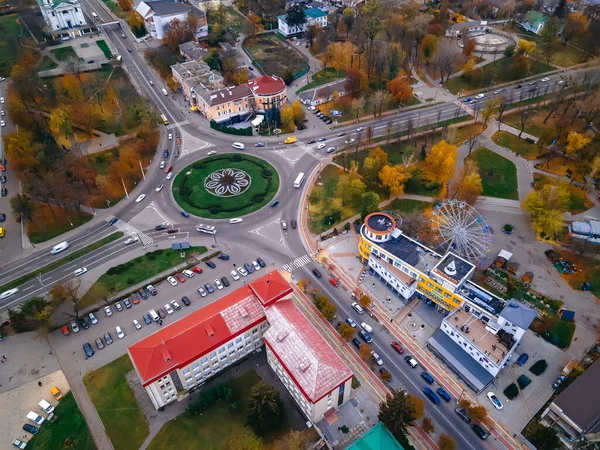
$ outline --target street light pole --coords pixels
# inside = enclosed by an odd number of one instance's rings
[[[126,199],[129,199],[129,196],[123,179],[121,178],[122,183],[125,193],[125,195]]]
[[[141,172],[144,180],[146,180],[144,171],[142,165],[141,160],[138,160]]]

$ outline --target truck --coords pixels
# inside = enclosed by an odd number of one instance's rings
[[[290,144],[295,143],[297,142],[297,138],[294,136],[290,136],[286,138],[284,142],[286,144]]]

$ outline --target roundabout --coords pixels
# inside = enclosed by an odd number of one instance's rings
[[[260,209],[273,199],[278,190],[280,181],[278,173],[272,165],[263,159],[250,155],[234,153],[216,155],[201,159],[185,167],[175,178],[173,185],[173,196],[179,207],[192,214],[201,217],[215,219],[225,219],[242,216]]]

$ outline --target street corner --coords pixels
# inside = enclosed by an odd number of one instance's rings
[[[174,220],[161,210],[154,201],[153,201],[126,224],[132,228],[131,233],[125,233],[128,234],[135,234],[136,231],[141,230],[148,230],[160,224],[170,224],[174,223]],[[167,185],[168,188],[170,185]]]

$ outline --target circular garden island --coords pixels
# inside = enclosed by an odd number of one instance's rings
[[[179,206],[186,211],[197,216],[215,219],[223,219],[237,217],[248,214],[259,209],[270,201],[277,192],[279,185],[279,177],[277,171],[267,162],[261,159],[250,155],[236,154],[221,154],[202,159],[188,166],[175,177],[173,185],[173,191],[174,197]]]

